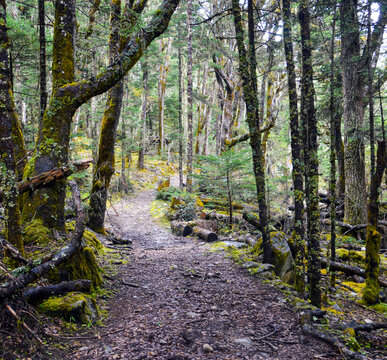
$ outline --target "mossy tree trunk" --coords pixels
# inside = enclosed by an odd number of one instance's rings
[[[248,1],[248,17],[249,59],[248,59],[244,41],[244,32],[242,23],[241,12],[238,0],[232,0],[232,7],[239,58],[239,71],[243,84],[244,97],[246,104],[246,113],[250,136],[250,145],[252,150],[253,164],[259,207],[260,224],[262,233],[263,245],[263,261],[266,263],[272,263],[272,251],[270,241],[270,235],[268,227],[267,206],[266,202],[265,179],[261,141],[257,89],[254,28],[253,9],[253,5],[251,0]]]
[[[313,79],[312,52],[310,34],[310,17],[308,0],[301,0],[300,5],[299,17],[301,30],[302,64],[302,78],[301,83],[302,87],[301,110],[302,121],[306,137],[304,145],[306,194],[307,214],[308,263],[308,268],[307,275],[308,279],[309,297],[313,305],[321,307],[320,268],[321,268],[320,259],[319,209],[318,180],[319,182],[318,165],[317,121],[316,120],[314,100],[315,95]]]
[[[122,79],[109,90],[101,127],[97,161],[93,176],[92,188],[90,197],[88,226],[93,230],[97,232],[104,232],[104,223],[108,190],[110,182],[115,170],[115,144],[117,133],[117,129],[121,113],[122,103],[124,91],[124,79]],[[116,58],[122,51],[127,43],[128,37],[119,33],[124,29],[120,24],[129,23],[130,27],[124,30],[130,31],[136,22],[138,14],[142,12],[147,2],[146,0],[139,0],[135,3],[127,1],[122,19],[121,18],[121,0],[112,0],[111,5],[110,31],[109,48],[109,58],[110,64],[113,64]]]
[[[295,254],[296,271],[295,278],[295,286],[298,291],[303,293],[305,289],[305,267],[304,263],[305,253],[305,245],[304,236],[305,236],[303,215],[304,209],[304,194],[302,174],[303,174],[302,148],[300,134],[300,126],[298,116],[297,93],[296,76],[293,51],[292,35],[291,12],[291,0],[283,0],[283,38],[287,69],[289,107],[290,120],[291,142],[292,164],[292,176],[294,192],[294,201],[295,207],[293,228],[294,226],[293,239]]]
[[[73,39],[75,20],[75,0],[64,1],[58,0],[55,3],[55,16],[53,54],[53,93],[43,118],[43,127],[38,141],[34,164],[34,175],[67,164],[71,121],[77,108],[93,97],[107,91],[122,79],[125,74],[135,65],[151,42],[165,31],[178,4],[180,0],[164,0],[147,25],[135,33],[131,33],[122,52],[111,65],[99,72],[95,77],[74,83],[74,56]],[[64,229],[64,217],[65,181],[60,181],[49,187],[34,192],[29,202],[23,209],[23,215],[25,219],[41,219],[46,226]]]
[[[44,114],[44,112],[47,106],[47,97],[48,99],[47,91],[47,87],[46,80],[47,82],[46,63],[46,48],[45,25],[45,0],[38,0],[39,26],[39,42],[40,50],[39,54],[40,66],[40,76],[39,80],[40,84],[40,122],[41,124]]]
[[[179,167],[179,187],[182,191],[184,182],[183,177],[183,141],[184,131],[182,117],[183,88],[182,83],[182,55],[181,46],[179,46],[178,51],[178,71],[179,93],[179,108],[178,117],[179,139]]]
[[[370,194],[369,198],[368,211],[367,236],[366,241],[366,285],[363,291],[363,300],[369,305],[374,304],[379,302],[379,293],[380,289],[379,280],[380,262],[379,253],[381,240],[381,236],[377,229],[378,224],[379,208],[378,200],[380,187],[386,167],[386,143],[384,139],[378,144],[377,161],[376,168],[371,181]]]
[[[138,152],[138,160],[137,169],[142,170],[144,169],[145,148],[146,146],[146,123],[148,103],[148,68],[146,56],[144,56],[144,61],[142,62],[143,82],[143,86],[141,114],[141,119],[140,142],[140,146]]]
[[[21,230],[19,206],[17,198],[18,194],[17,179],[14,148],[14,143],[12,135],[12,125],[16,117],[15,107],[11,85],[11,73],[8,54],[9,40],[7,33],[6,14],[6,4],[5,0],[1,0],[0,3],[0,186],[3,193],[4,201],[4,206],[6,211],[5,218],[6,239],[19,250],[22,255],[24,255],[24,250]]]

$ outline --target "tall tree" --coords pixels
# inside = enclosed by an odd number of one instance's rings
[[[364,223],[366,219],[366,192],[364,138],[363,124],[364,116],[364,95],[368,62],[376,60],[374,55],[378,56],[380,45],[383,37],[383,33],[387,20],[387,7],[383,1],[378,2],[380,6],[380,15],[371,36],[369,49],[365,48],[361,55],[359,22],[358,17],[358,0],[342,0],[340,4],[341,36],[341,61],[343,70],[342,79],[343,83],[344,123],[345,167],[345,212],[344,217],[345,221],[351,224],[357,224]]]
[[[137,168],[142,171],[144,168],[145,149],[146,145],[146,123],[148,108],[148,66],[146,56],[144,56],[144,61],[142,62],[143,82],[142,104],[141,107],[141,121],[140,140],[140,144],[138,154],[138,161]]]
[[[307,218],[308,262],[308,269],[307,273],[308,277],[309,297],[312,304],[319,307],[321,306],[320,269],[321,269],[320,258],[319,207],[318,182],[319,182],[318,165],[317,123],[316,118],[314,101],[315,95],[313,79],[312,52],[310,30],[310,16],[308,0],[300,0],[300,7],[299,16],[301,31],[302,65],[301,94],[301,113],[304,135],[305,182],[306,192]]]
[[[291,10],[291,0],[283,0],[283,39],[287,69],[288,87],[289,107],[291,138],[292,164],[292,176],[294,192],[294,203],[295,207],[294,218],[294,225],[293,241],[295,250],[296,270],[296,274],[295,285],[298,291],[303,292],[305,287],[304,261],[305,253],[304,246],[305,248],[304,237],[305,233],[304,228],[303,214],[304,210],[304,200],[303,181],[302,176],[303,172],[302,151],[302,147],[300,135],[300,128],[298,116],[296,74],[294,61],[292,37]]]
[[[33,174],[38,174],[67,164],[69,147],[70,129],[72,118],[77,108],[93,97],[107,91],[119,81],[136,63],[141,57],[144,51],[154,39],[163,33],[167,27],[170,19],[180,0],[164,0],[147,25],[129,36],[127,43],[120,56],[109,66],[99,72],[96,77],[74,83],[74,46],[75,0],[64,1],[56,0],[55,5],[55,15],[53,53],[53,92],[49,105],[44,113],[41,135],[38,140],[37,149],[34,160]],[[37,190],[33,194],[28,205],[23,208],[23,216],[28,219],[42,220],[44,225],[50,227],[64,228],[64,217],[65,181],[58,181],[52,186]]]
[[[40,63],[40,122],[42,122],[43,117],[47,104],[47,86],[46,81],[47,83],[46,64],[46,48],[45,25],[45,0],[39,0],[38,5],[39,11],[39,39],[40,51],[39,55]]]
[[[253,8],[252,0],[248,0],[248,25],[249,55],[247,53],[244,42],[244,33],[240,8],[238,0],[232,0],[232,7],[237,45],[239,57],[239,72],[242,79],[244,96],[246,107],[246,120],[248,124],[250,136],[250,144],[252,151],[255,180],[259,205],[259,215],[262,234],[263,246],[263,261],[266,263],[272,263],[272,253],[268,223],[265,182],[265,177],[261,144],[261,135],[260,131],[257,86],[254,27]]]
[[[188,31],[187,36],[187,86],[188,108],[188,112],[187,121],[188,125],[187,142],[187,190],[192,193],[193,159],[193,93],[192,70],[192,0],[188,0],[187,5],[187,27]]]
[[[0,187],[2,190],[5,202],[6,218],[6,237],[8,241],[20,250],[23,255],[24,251],[21,230],[19,204],[17,197],[18,193],[14,146],[12,131],[12,126],[16,119],[17,115],[15,111],[15,107],[11,85],[11,72],[9,64],[9,53],[8,55],[9,39],[7,34],[6,11],[6,0],[1,0],[0,3],[0,102]]]

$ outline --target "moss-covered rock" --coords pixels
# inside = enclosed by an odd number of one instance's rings
[[[337,257],[344,261],[350,261],[361,262],[365,262],[365,252],[363,251],[348,250],[346,249],[340,248],[336,250],[336,253]]]
[[[98,318],[98,311],[95,299],[88,295],[73,292],[61,297],[51,297],[39,305],[38,304],[38,309],[42,312],[50,316],[56,317],[60,317],[68,321],[87,324],[95,322]]]
[[[287,283],[293,283],[293,275],[295,264],[292,254],[285,235],[283,232],[270,232],[270,240],[272,248],[274,265],[274,270],[275,274],[281,278],[281,280]],[[262,254],[262,238],[258,240],[253,249],[254,253],[258,255]]]

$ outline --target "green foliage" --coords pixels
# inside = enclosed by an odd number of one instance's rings
[[[156,198],[156,199],[161,200],[169,201],[173,198],[171,197],[177,197],[181,195],[182,193],[182,191],[178,188],[172,186],[163,189],[157,193]]]

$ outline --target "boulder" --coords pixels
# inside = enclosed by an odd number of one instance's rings
[[[283,232],[270,232],[270,239],[272,247],[273,256],[274,264],[274,271],[276,275],[280,277],[282,281],[290,284],[293,280],[293,273],[295,265],[294,259],[292,255],[291,250],[287,241],[286,236]],[[254,247],[254,251],[259,255],[262,251],[262,239],[259,239]]]

